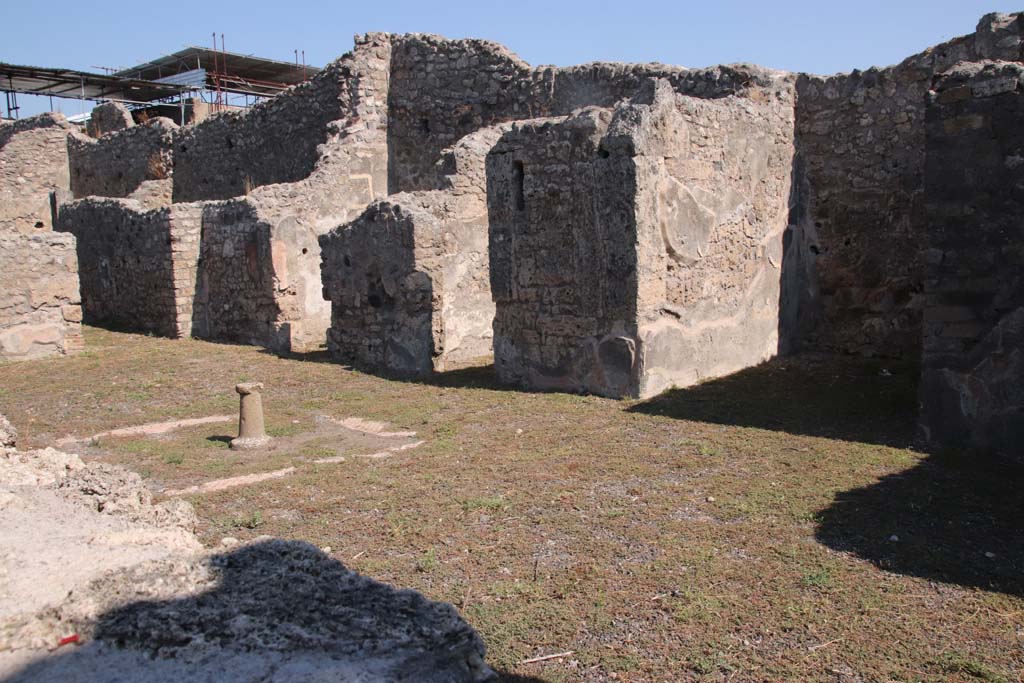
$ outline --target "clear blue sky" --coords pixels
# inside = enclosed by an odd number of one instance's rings
[[[209,45],[212,32],[225,33],[227,50],[292,61],[295,49],[305,50],[307,62],[319,66],[350,50],[352,34],[373,31],[437,33],[451,38],[476,37],[500,41],[530,63],[565,65],[597,60],[640,62],[655,61],[694,67],[743,61],[786,70],[827,73],[892,64],[929,46],[972,31],[981,15],[991,11],[1016,11],[1024,8],[993,0],[880,1],[786,0],[750,2],[736,0],[664,1],[633,0],[574,2],[523,0],[516,2],[399,0],[316,2],[305,0],[234,2],[184,0],[128,2],[50,0],[43,2],[5,0],[0,62],[87,69],[93,66],[126,67],[193,44]],[[76,104],[63,111],[77,114]]]

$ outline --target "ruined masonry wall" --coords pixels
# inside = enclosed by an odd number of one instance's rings
[[[0,233],[0,360],[21,360],[53,355],[65,355],[79,350],[84,346],[81,331],[82,312],[79,302],[79,288],[74,238],[70,235],[49,232],[36,235]]]
[[[173,337],[186,336],[190,332],[199,242],[200,209],[198,205],[183,204],[148,210],[133,200],[105,199],[83,199],[62,205],[56,229],[76,235],[84,318],[87,323],[108,325]]]
[[[217,115],[183,130],[175,148],[174,202],[239,197],[260,186],[300,181],[313,173],[325,152],[320,146],[328,141],[330,132],[352,134],[356,129],[384,131],[386,127],[387,67],[390,55],[389,37],[383,33],[357,37],[355,50],[326,67],[307,82],[294,86],[280,95],[243,112],[228,112]],[[380,141],[382,155],[386,144],[382,137]]]
[[[1022,23],[1018,15],[988,15],[981,20],[975,33],[926,50],[892,67],[827,77],[804,75],[799,78],[796,117],[798,173],[791,248],[786,258],[794,286],[786,293],[784,342],[792,349],[803,348],[875,355],[916,357],[920,353],[923,265],[921,254],[925,234],[923,182],[925,151],[925,99],[933,77],[959,61],[992,58],[1020,61]]]
[[[589,106],[610,107],[621,100],[637,95],[653,77],[667,80],[678,92],[699,97],[718,97],[737,92],[754,81],[762,84],[766,71],[741,65],[697,70],[657,64],[634,65],[599,63],[563,68],[530,66],[502,45],[482,40],[449,40],[434,35],[410,34],[392,37],[391,77],[388,101],[389,121],[388,133],[389,192],[434,190],[441,181],[437,164],[442,151],[474,131],[503,122],[568,114],[579,108]]]
[[[142,125],[128,128],[94,139],[78,134],[71,135],[68,144],[70,171],[70,188],[75,198],[91,196],[120,198],[132,196],[141,190],[146,197],[146,203],[170,204],[171,178],[174,166],[173,152],[178,126],[167,118],[155,118]],[[150,191],[156,185],[160,185],[157,192]]]
[[[496,127],[470,135],[442,154],[439,171],[443,175],[442,190],[392,195],[387,200],[374,203],[356,219],[321,238],[324,297],[331,301],[332,315],[327,345],[333,357],[344,362],[405,375],[423,375],[490,354],[494,309],[488,280],[487,233],[484,158],[505,129]]]
[[[323,345],[329,318],[329,304],[320,297],[319,250],[316,231],[295,216],[271,221],[249,200],[202,204],[202,239],[198,266],[192,334],[197,337],[255,344],[281,351],[312,351]]]
[[[130,111],[122,104],[118,102],[106,102],[93,108],[86,123],[86,131],[91,138],[99,138],[110,133],[127,129],[135,126],[135,121]]]
[[[774,354],[778,346],[777,319],[782,243],[787,221],[792,152],[792,82],[780,77],[771,88],[752,87],[744,96],[703,100],[678,95],[671,81],[661,81],[653,94],[613,110],[591,109],[570,118],[517,123],[487,158],[492,292],[497,304],[494,345],[496,366],[502,380],[531,387],[593,392],[613,396],[646,396],[752,365]]]
[[[793,153],[793,83],[789,78],[779,80],[773,88],[752,91],[747,98],[734,97],[706,100],[684,97],[671,102],[668,97],[645,112],[651,120],[638,141],[635,160],[638,176],[636,206],[639,246],[639,395],[651,396],[673,386],[685,386],[741,370],[773,357],[779,352],[779,308],[784,234],[788,225]]]
[[[503,382],[538,388],[616,394],[626,393],[632,380],[632,357],[615,377],[607,377],[599,360],[601,340],[610,335],[632,339],[636,332],[636,234],[633,205],[636,183],[635,170],[629,158],[599,148],[611,119],[611,111],[597,109],[563,119],[543,119],[518,123],[500,140],[487,159],[491,290],[495,301],[494,350],[496,371]],[[616,356],[621,344],[611,339],[603,356]]]
[[[1018,192],[1024,181],[1024,67],[1017,63],[984,62],[960,65],[938,81],[930,97],[927,119],[927,159],[924,178],[927,227],[923,360],[920,425],[922,438],[934,447],[970,446],[1024,457],[1024,223],[1024,201]]]
[[[53,229],[50,193],[54,190],[69,190],[69,173],[67,139],[71,126],[61,114],[48,113],[12,122],[0,123],[0,233],[18,232],[22,234]]]

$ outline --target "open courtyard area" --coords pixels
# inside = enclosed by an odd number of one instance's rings
[[[200,541],[209,548],[266,535],[311,543],[352,571],[455,605],[487,646],[487,662],[507,681],[1019,681],[1024,673],[1024,543],[1019,470],[968,451],[925,453],[911,449],[919,372],[913,364],[814,354],[779,359],[721,379],[640,401],[525,391],[498,385],[492,365],[471,365],[415,381],[370,376],[327,361],[325,352],[276,355],[255,347],[158,338],[85,327],[86,352],[0,366],[0,409],[18,429],[21,449],[59,445],[89,461],[116,463],[141,474],[156,498],[184,497],[196,507]],[[269,445],[252,451],[230,451],[238,402],[234,385],[261,381]],[[228,415],[231,421],[194,423],[157,433],[102,434],[127,427]],[[276,477],[212,491],[202,484],[267,472]],[[351,427],[345,436],[324,427],[325,421]]]

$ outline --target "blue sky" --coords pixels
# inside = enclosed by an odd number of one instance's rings
[[[295,49],[305,50],[308,64],[322,65],[350,49],[352,34],[373,31],[437,33],[449,37],[480,37],[502,42],[530,63],[566,65],[597,60],[641,62],[654,61],[695,67],[742,61],[788,70],[827,73],[892,64],[929,46],[972,31],[980,16],[991,11],[1016,11],[1024,8],[1005,3],[964,0],[831,2],[827,0],[741,2],[737,0],[661,1],[632,0],[576,2],[521,0],[517,2],[435,2],[398,0],[320,3],[303,0],[235,2],[181,0],[137,2],[76,1],[24,2],[6,0],[3,12],[4,40],[0,42],[0,62],[87,69],[94,66],[126,67],[193,44],[209,45],[212,32],[225,33],[227,50],[292,61]],[[65,113],[78,113],[75,107],[65,107]]]

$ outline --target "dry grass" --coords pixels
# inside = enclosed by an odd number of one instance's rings
[[[299,470],[291,477],[195,499],[205,541],[270,534],[331,546],[334,557],[360,572],[455,604],[488,644],[490,662],[511,680],[576,681],[1020,681],[1024,670],[1024,547],[1019,470],[966,454],[926,455],[910,450],[916,371],[907,365],[810,357],[785,360],[648,402],[620,402],[591,397],[519,392],[497,387],[489,367],[451,372],[428,384],[386,380],[323,362],[321,357],[282,359],[254,348],[151,338],[86,329],[88,351],[77,357],[0,366],[0,408],[20,429],[23,446],[44,446],[69,432],[81,436],[131,424],[235,411],[235,382],[262,380],[270,427],[285,431],[306,429],[316,413],[377,419],[418,432],[429,443],[380,461],[351,458],[337,465],[311,464],[326,443],[262,456],[229,453],[223,446],[231,424],[183,430],[166,438],[102,442],[94,455],[135,467],[158,484],[206,479],[295,464]],[[524,666],[521,659],[572,650],[569,657]]]

